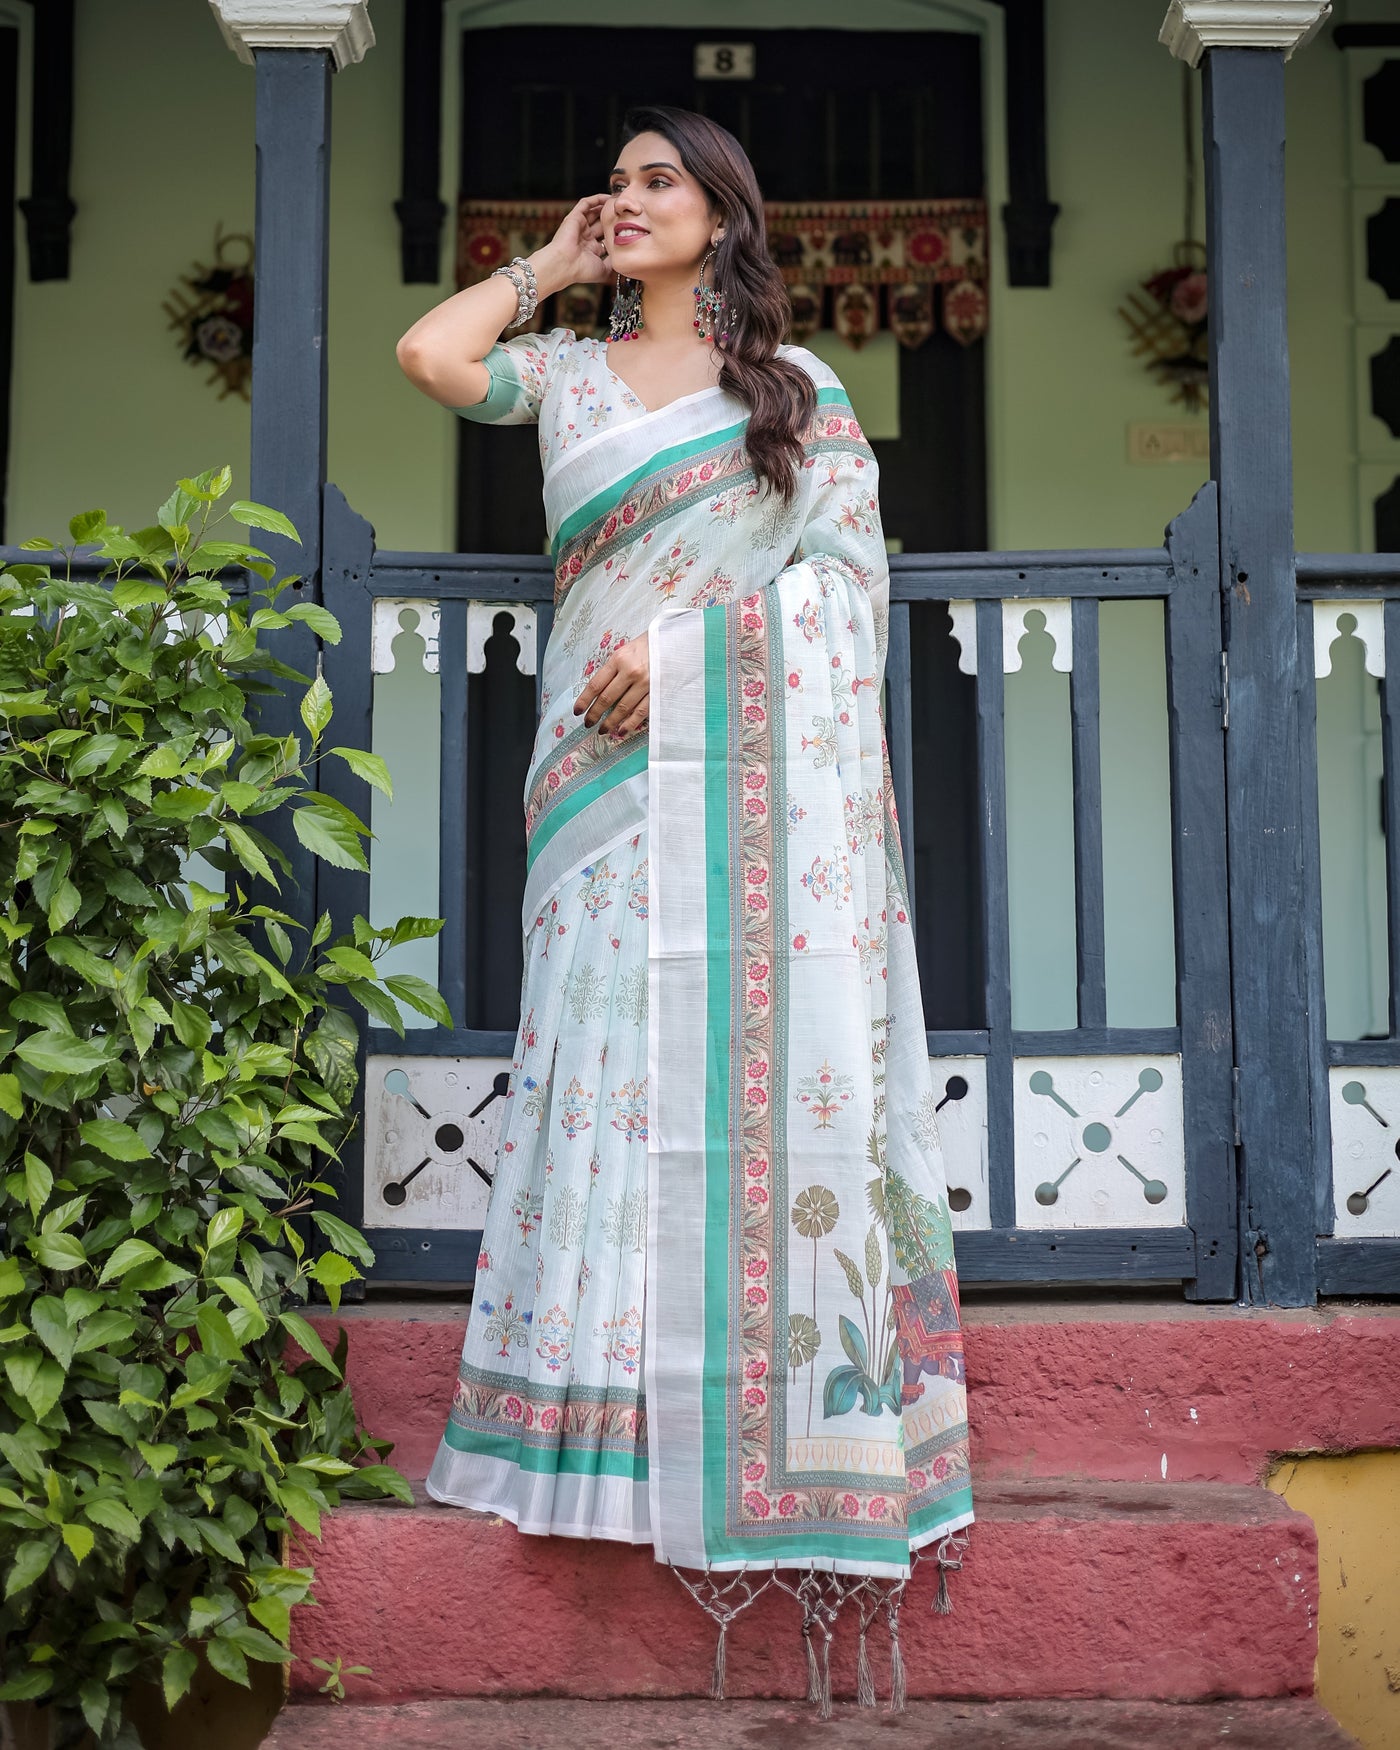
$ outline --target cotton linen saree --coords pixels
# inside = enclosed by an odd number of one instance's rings
[[[556,585],[555,621],[543,660],[542,714],[526,796],[525,976],[512,1086],[456,1394],[427,1488],[436,1499],[499,1512],[526,1531],[648,1542],[677,1569],[765,1570],[902,1580],[915,1552],[972,1520],[958,1299],[936,1112],[880,707],[889,595],[874,459],[836,375],[806,349],[782,349],[815,379],[819,399],[793,504],[757,487],[744,445],[747,408],[717,387],[648,411],[608,366],[606,346],[557,329],[494,347],[488,399],[462,414],[493,422],[538,421]],[[573,716],[573,698],[620,641],[650,637],[650,728],[615,743]]]

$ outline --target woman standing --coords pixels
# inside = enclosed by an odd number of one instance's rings
[[[937,1119],[880,707],[889,592],[874,459],[837,376],[808,350],[780,344],[788,314],[751,165],[731,133],[691,112],[657,108],[632,113],[608,192],[579,200],[549,245],[430,310],[399,342],[400,364],[422,392],[468,419],[538,423],[557,593],[526,805],[525,975],[514,1074],[456,1393],[427,1489],[437,1500],[501,1513],[523,1531],[652,1543],[721,1625],[716,1691],[738,1572],[799,1597],[816,1698],[830,1705],[824,1656],[839,1603],[860,1594],[862,1698],[871,1700],[863,1630],[879,1604],[894,1636],[894,1691],[902,1695],[896,1612],[914,1552],[940,1543],[940,1588],[972,1517],[957,1291]],[[554,291],[619,275],[608,343],[559,329],[498,340]]]

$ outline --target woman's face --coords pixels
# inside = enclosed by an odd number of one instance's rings
[[[608,267],[627,277],[642,280],[670,273],[692,274],[711,246],[716,232],[722,229],[699,182],[681,166],[679,152],[661,134],[647,132],[634,137],[622,150],[609,181],[609,192],[600,217]]]

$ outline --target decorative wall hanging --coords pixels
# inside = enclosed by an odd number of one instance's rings
[[[184,357],[192,363],[207,363],[212,369],[208,382],[221,381],[220,400],[232,393],[250,400],[253,335],[254,282],[254,239],[246,234],[224,234],[216,227],[213,266],[197,262],[168,296],[163,307],[182,342]]]
[[[1162,384],[1173,389],[1171,399],[1194,411],[1204,406],[1208,385],[1207,284],[1205,245],[1195,237],[1196,178],[1195,171],[1194,72],[1183,63],[1184,182],[1185,236],[1173,246],[1171,264],[1140,281],[1140,292],[1129,293],[1119,313],[1131,331],[1133,356],[1146,358],[1146,369]]]
[[[907,348],[922,345],[938,323],[957,342],[968,346],[985,335],[987,324],[987,224],[985,203],[978,199],[873,203],[771,203],[766,209],[770,253],[782,272],[792,308],[791,339],[800,342],[820,328],[832,327],[857,349],[875,332],[890,331]],[[459,289],[487,277],[496,266],[518,254],[528,255],[548,241],[569,209],[569,203],[519,203],[463,199],[459,207],[457,282]],[[578,285],[543,303],[527,327],[542,329],[558,324],[596,335],[605,331],[609,291],[604,285]]]

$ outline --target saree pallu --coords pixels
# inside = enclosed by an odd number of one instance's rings
[[[428,1488],[437,1499],[498,1511],[526,1530],[647,1542],[677,1569],[804,1571],[899,1583],[919,1548],[949,1539],[972,1519],[957,1282],[912,930],[880,710],[889,596],[874,457],[835,374],[804,348],[781,349],[814,377],[819,399],[792,503],[757,486],[744,444],[746,408],[717,387],[648,412],[607,366],[605,346],[556,329],[493,348],[491,394],[468,417],[538,422],[556,583],[556,618],[544,659],[542,718],[526,792],[525,978],[510,1097],[456,1394]],[[650,727],[616,744],[572,715],[572,699],[620,641],[650,638]],[[709,1579],[696,1594],[725,1622]]]

